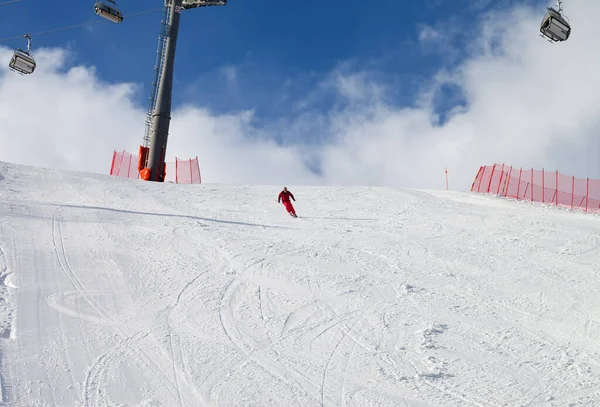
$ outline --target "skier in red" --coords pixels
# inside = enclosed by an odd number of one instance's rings
[[[283,202],[283,204],[288,212],[291,216],[297,218],[297,216],[295,212],[295,210],[290,200],[290,197],[295,203],[295,198],[291,192],[287,190],[287,187],[284,187],[282,191],[280,193],[278,197],[278,203]]]

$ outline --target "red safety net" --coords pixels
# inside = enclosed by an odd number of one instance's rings
[[[111,166],[110,175],[126,178],[135,179],[139,178],[138,163],[138,157],[124,151],[122,153],[118,153],[115,151],[113,155],[112,165]]]
[[[471,188],[471,192],[488,193],[523,200],[563,206],[588,212],[600,212],[600,180],[583,179],[565,175],[556,171],[552,171],[516,168],[502,164],[495,164],[491,166],[481,166]]]
[[[177,183],[192,184],[197,184],[201,183],[201,181],[198,158],[197,156],[195,159],[185,160],[179,160],[177,157],[175,161],[176,171],[175,169]]]
[[[181,160],[176,157],[174,162],[166,162],[165,182],[173,182],[185,184],[197,184],[201,183],[198,157],[188,160]],[[133,155],[125,151],[119,152],[114,151],[111,167],[110,175],[132,179],[140,179],[138,168],[138,155]]]

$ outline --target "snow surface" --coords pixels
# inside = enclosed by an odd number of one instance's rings
[[[600,239],[600,216],[461,192],[407,190],[388,188],[291,187],[301,219],[292,219],[275,200],[281,186],[185,185],[153,183],[0,163],[0,306],[1,394],[3,406],[458,406],[600,406]]]

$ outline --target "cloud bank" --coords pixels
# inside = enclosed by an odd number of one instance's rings
[[[203,182],[214,183],[309,185],[377,185],[445,189],[444,167],[448,167],[451,189],[468,189],[480,165],[501,162],[523,168],[543,168],[581,177],[600,178],[600,108],[599,95],[600,50],[595,43],[594,16],[600,14],[600,1],[582,0],[565,4],[565,10],[574,28],[570,40],[562,44],[550,44],[537,35],[544,9],[523,6],[484,15],[477,25],[477,35],[463,44],[466,57],[451,66],[443,68],[423,87],[411,106],[395,106],[389,95],[394,92],[390,84],[367,72],[353,70],[343,63],[296,103],[304,109],[269,123],[257,123],[251,111],[216,114],[206,107],[189,104],[174,108],[167,156],[185,158],[199,156]],[[0,160],[29,165],[103,173],[109,172],[113,150],[135,152],[142,141],[146,106],[138,104],[140,85],[128,83],[107,84],[99,79],[92,67],[70,65],[68,52],[61,49],[34,50],[39,69],[31,76],[20,76],[7,69],[12,50],[0,46],[0,90]],[[449,41],[441,27],[421,27],[420,41],[423,48],[442,50]],[[336,102],[326,110],[310,109],[315,99],[334,92]],[[237,80],[236,67],[223,67],[229,84]]]

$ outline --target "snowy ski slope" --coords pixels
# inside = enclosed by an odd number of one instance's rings
[[[291,219],[275,200],[282,186],[175,185],[151,183],[0,163],[0,325],[2,406],[428,406],[600,406],[600,217],[469,193],[404,190],[388,188],[287,187],[296,195],[299,219]]]

